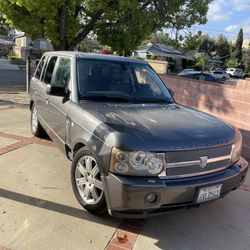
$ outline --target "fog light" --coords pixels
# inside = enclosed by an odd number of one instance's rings
[[[145,196],[145,200],[148,205],[153,205],[159,202],[159,195],[156,193],[149,193]]]

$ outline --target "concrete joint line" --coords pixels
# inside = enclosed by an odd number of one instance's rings
[[[145,221],[145,220],[128,219],[124,219],[116,230],[114,234],[105,248],[105,250],[129,250],[133,249],[135,243],[144,225]]]
[[[2,155],[12,151],[16,150],[32,143],[33,142],[29,139],[25,139],[21,140],[15,143],[2,148],[0,148],[0,155]]]
[[[36,144],[45,146],[54,147],[56,148],[56,145],[51,141],[47,141],[34,137],[26,137],[13,134],[3,133],[5,132],[0,132],[0,137],[17,140],[19,142],[16,142],[12,144],[2,148],[0,148],[0,155],[6,154],[7,153],[13,151],[30,144]]]

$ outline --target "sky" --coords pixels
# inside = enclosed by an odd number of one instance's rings
[[[238,33],[240,28],[243,28],[244,39],[250,40],[250,0],[214,0],[209,6],[209,10],[207,16],[208,22],[204,25],[197,25],[193,27],[193,32],[200,30],[204,33],[208,33],[210,35],[214,37],[221,33],[228,37],[232,41],[236,39]]]

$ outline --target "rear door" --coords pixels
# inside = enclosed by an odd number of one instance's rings
[[[39,91],[39,106],[40,114],[39,112],[40,117],[39,117],[41,122],[45,123],[46,129],[46,130],[49,134],[50,129],[51,128],[47,127],[48,113],[49,112],[48,108],[48,98],[46,92],[46,86],[51,83],[52,77],[55,67],[58,57],[56,56],[51,56],[47,58],[46,63],[44,67],[41,78],[41,83]]]
[[[40,60],[33,78],[32,77],[30,89],[31,97],[34,103],[38,113],[39,120],[45,129],[45,127],[46,127],[42,116],[43,110],[43,104],[45,101],[45,86],[42,80],[42,76],[45,69],[48,58],[47,56],[43,56]]]

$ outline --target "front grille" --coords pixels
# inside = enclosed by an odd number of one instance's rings
[[[227,145],[227,146],[218,147],[214,148],[201,149],[197,150],[189,150],[173,152],[165,152],[166,161],[167,163],[178,162],[191,161],[198,160],[203,156],[208,156],[208,158],[214,158],[226,155],[230,155],[232,146],[231,145]]]
[[[225,168],[229,166],[230,162],[230,157],[232,146],[228,144],[228,146],[219,147],[215,148],[211,148],[198,150],[192,150],[173,152],[165,152],[166,164],[166,175],[170,177],[180,177],[205,174],[211,172],[215,172],[216,170],[220,170]],[[205,157],[203,156],[207,156],[208,162],[206,166],[203,169],[200,164],[200,157]],[[217,157],[229,156],[226,159],[221,159]],[[216,161],[209,162],[209,159],[214,159],[214,157]],[[179,167],[178,163],[185,163]],[[191,162],[194,161],[194,164]]]
[[[166,169],[166,172],[168,176],[178,176],[185,175],[196,174],[204,172],[209,172],[218,169],[220,169],[229,165],[230,160],[224,160],[216,162],[206,164],[208,165],[204,168],[202,168],[198,165],[189,166],[172,168]]]

